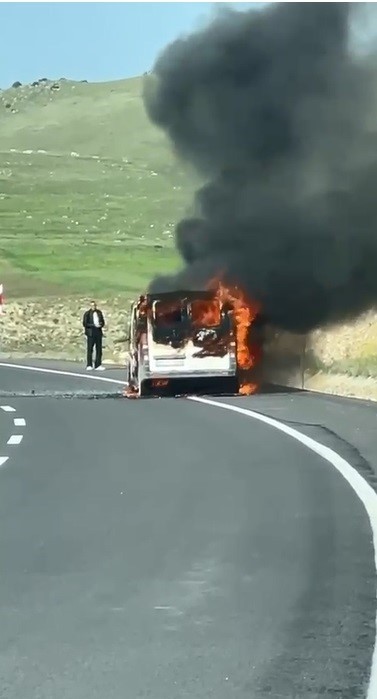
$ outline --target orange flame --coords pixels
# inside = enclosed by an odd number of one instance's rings
[[[194,326],[217,326],[220,321],[220,309],[221,305],[227,305],[232,309],[235,323],[237,365],[239,378],[239,393],[243,395],[249,395],[256,392],[258,385],[252,375],[253,370],[260,360],[262,352],[260,344],[250,341],[250,328],[261,311],[261,307],[258,302],[250,300],[242,289],[236,286],[227,286],[217,278],[208,283],[208,289],[215,291],[215,300],[194,300],[191,305],[192,318]],[[128,398],[138,398],[138,392],[131,387],[127,386],[124,391],[124,396]],[[173,312],[176,308],[163,308],[164,312]]]
[[[127,385],[123,390],[123,392],[122,392],[124,397],[127,398],[135,399],[139,397],[138,394],[138,392],[132,387]]]
[[[219,297],[214,300],[194,300],[191,304],[191,308],[192,320],[194,327],[203,326],[205,327],[216,326],[220,323],[220,310]]]
[[[249,341],[250,333],[250,327],[260,312],[261,308],[259,303],[249,300],[244,292],[236,286],[232,287],[227,287],[217,279],[210,283],[209,288],[217,288],[218,298],[223,303],[228,303],[233,309],[236,329],[237,363],[240,374],[240,384],[239,393],[243,395],[249,395],[257,391],[258,385],[250,379],[250,373],[259,361],[261,357],[261,347]]]

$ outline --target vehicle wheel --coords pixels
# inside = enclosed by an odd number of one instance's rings
[[[144,381],[139,382],[139,396],[142,397],[147,397],[152,395],[151,388],[149,384],[148,385],[148,381],[144,380]]]

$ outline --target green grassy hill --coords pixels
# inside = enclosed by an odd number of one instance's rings
[[[108,324],[106,357],[123,358],[123,346],[115,342],[124,332],[130,300],[145,288],[155,273],[174,271],[180,263],[174,245],[174,226],[190,205],[195,184],[193,177],[174,158],[164,136],[149,123],[142,104],[142,79],[134,79],[98,84],[62,80],[45,81],[0,91],[0,281],[5,284],[7,312],[0,321],[0,353],[17,353],[82,359],[84,355],[81,316],[90,296],[96,296],[104,310]],[[370,378],[377,376],[376,319],[372,314],[349,326],[318,334],[313,341],[314,357],[322,371],[314,377],[317,389],[327,390],[329,379],[338,382],[329,389],[342,393],[338,379],[328,375],[328,371],[365,377],[366,386],[346,389],[371,395]]]
[[[141,99],[142,78],[94,84],[64,80],[45,81],[0,91],[0,280],[5,283],[7,294],[14,298],[87,295],[101,293],[102,298],[126,293],[128,297],[143,290],[154,273],[176,269],[179,262],[174,246],[173,232],[175,224],[190,203],[194,186],[193,179],[174,158],[163,134],[149,123]]]

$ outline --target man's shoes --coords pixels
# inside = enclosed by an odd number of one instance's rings
[[[86,369],[86,371],[92,371],[93,369],[93,367],[91,366],[87,366]]]
[[[105,367],[101,365],[95,368],[98,371],[104,371],[105,369]]]

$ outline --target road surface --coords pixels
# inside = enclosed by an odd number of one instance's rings
[[[120,383],[100,381],[89,377],[44,373],[0,365],[0,456],[8,459],[0,468],[0,699],[199,699],[324,698],[354,699],[367,696],[375,638],[376,593],[375,566],[371,524],[364,506],[342,475],[318,454],[270,426],[214,406],[183,399],[128,401],[117,396],[122,390],[123,373],[110,370],[100,376]],[[369,404],[297,393],[219,400],[273,416],[337,451],[372,485],[377,467],[376,407]],[[82,373],[73,366],[54,364],[49,368]],[[19,443],[6,442],[19,434]]]

